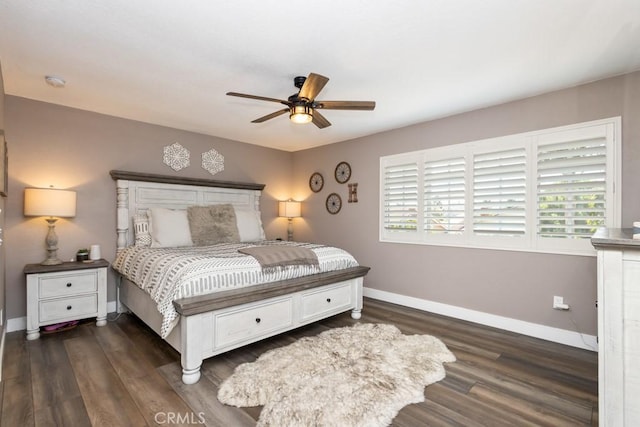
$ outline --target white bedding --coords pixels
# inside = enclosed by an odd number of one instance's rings
[[[207,294],[219,291],[284,280],[322,272],[339,270],[359,265],[353,256],[339,248],[307,243],[276,241],[260,241],[262,242],[220,244],[212,246],[176,248],[148,248],[133,246],[126,248],[120,252],[113,264],[115,269],[150,295],[163,317],[161,336],[166,338],[178,321],[178,315],[171,301],[181,298]],[[264,273],[256,259],[238,252],[239,248],[267,245],[291,245],[307,247],[317,255],[319,263],[319,270],[313,266],[292,266]]]

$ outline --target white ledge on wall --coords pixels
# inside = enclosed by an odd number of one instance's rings
[[[476,323],[558,343],[597,352],[598,345],[596,336],[581,333],[496,315],[432,301],[364,287],[363,295],[367,297],[429,312]]]

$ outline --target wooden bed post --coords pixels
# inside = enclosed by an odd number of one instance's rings
[[[201,377],[200,369],[203,361],[202,352],[202,338],[192,339],[184,339],[184,337],[202,337],[202,322],[197,316],[193,317],[189,316],[182,316],[180,321],[182,338],[181,351],[182,379],[183,383],[188,385],[197,383]]]
[[[359,277],[355,279],[358,283],[353,289],[353,297],[355,302],[355,306],[351,313],[351,317],[356,320],[359,320],[361,317],[361,313],[363,306],[363,281],[364,281],[363,277]]]
[[[127,235],[130,227],[129,214],[129,181],[125,180],[116,180],[117,192],[117,253],[128,246]]]

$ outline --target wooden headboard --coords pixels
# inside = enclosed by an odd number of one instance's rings
[[[133,231],[133,218],[136,214],[145,212],[151,207],[161,207],[173,209],[185,209],[189,206],[199,205],[230,204],[242,208],[260,210],[260,196],[265,184],[243,183],[239,182],[189,178],[113,170],[109,173],[116,182],[117,236],[117,251],[133,244],[135,237]]]

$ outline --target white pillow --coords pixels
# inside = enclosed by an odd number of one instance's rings
[[[250,242],[254,241],[265,240],[265,234],[262,225],[260,212],[258,211],[234,207],[236,215],[236,223],[241,242]]]
[[[175,210],[163,208],[150,208],[149,213],[151,221],[151,235],[152,239],[151,248],[170,247],[193,246],[190,231],[188,219],[186,210]]]

